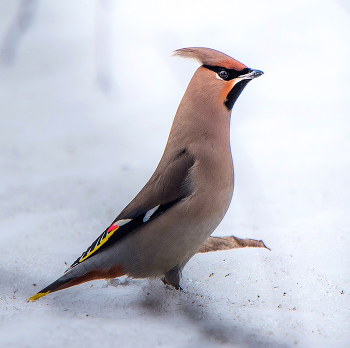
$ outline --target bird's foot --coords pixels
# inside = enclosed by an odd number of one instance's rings
[[[178,266],[176,266],[165,273],[164,277],[161,279],[164,285],[170,285],[176,289],[176,290],[180,290],[183,291],[182,287],[180,286],[181,270],[180,266],[176,265]]]

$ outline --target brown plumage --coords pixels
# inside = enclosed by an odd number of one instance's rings
[[[233,59],[229,56],[221,52],[214,50],[210,50],[206,48],[198,47],[191,47],[189,48],[185,48],[174,51],[173,56],[197,60],[201,65],[220,66],[229,69],[234,69],[240,71],[247,67],[247,66]]]
[[[232,197],[234,181],[230,142],[230,116],[232,107],[246,84],[252,79],[261,75],[261,71],[248,69],[245,65],[222,53],[208,48],[185,48],[174,52],[176,56],[195,59],[202,64],[194,74],[178,107],[163,155],[154,173],[141,191],[119,215],[105,232],[72,265],[63,276],[31,298],[33,300],[52,292],[93,279],[119,276],[123,274],[138,278],[161,277],[164,283],[180,288],[179,281],[183,267],[202,245],[224,217]]]

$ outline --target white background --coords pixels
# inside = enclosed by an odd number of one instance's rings
[[[0,347],[110,347],[348,347],[350,343],[350,236],[349,177],[350,171],[350,6],[346,0],[244,1],[77,1],[1,0],[0,8]],[[231,128],[231,141],[236,179],[232,204],[224,220],[213,234],[262,239],[272,250],[244,249],[195,256],[184,269],[182,283],[185,293],[167,289],[159,280],[96,281],[49,295],[34,303],[26,303],[27,298],[56,279],[107,226],[140,189],[152,173],[162,153],[176,108],[197,65],[193,62],[169,57],[176,48],[202,46],[217,49],[253,68],[263,70],[266,74],[248,85],[233,108]]]

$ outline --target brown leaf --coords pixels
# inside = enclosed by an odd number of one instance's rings
[[[204,253],[223,250],[229,250],[239,248],[249,247],[264,248],[271,250],[266,246],[262,240],[246,239],[242,239],[232,236],[228,236],[226,237],[209,237],[207,240],[197,252],[198,253]]]

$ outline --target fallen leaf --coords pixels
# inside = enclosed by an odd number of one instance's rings
[[[204,253],[217,251],[224,250],[228,250],[247,247],[264,248],[271,250],[265,246],[264,242],[261,240],[247,239],[242,239],[232,236],[228,236],[226,237],[209,237],[207,240],[197,252],[198,253]]]

